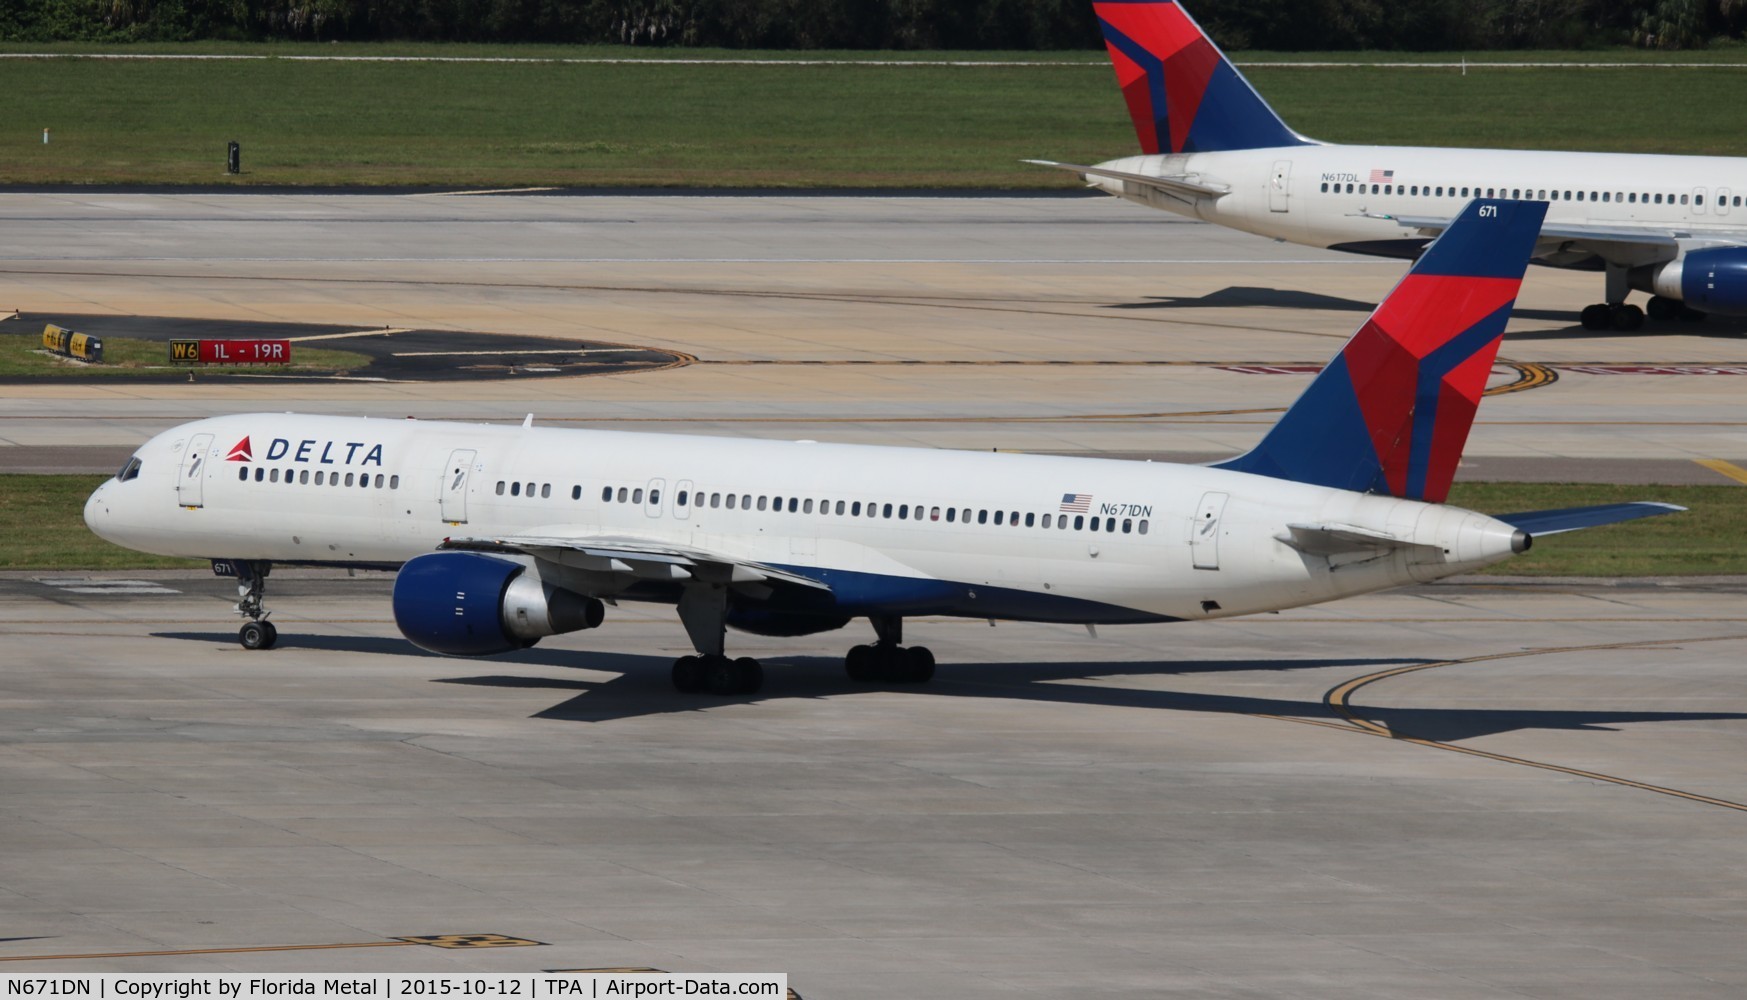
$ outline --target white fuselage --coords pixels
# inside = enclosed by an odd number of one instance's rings
[[[1101,168],[1151,176],[1181,177],[1230,190],[1221,197],[1179,197],[1133,182],[1089,175],[1092,186],[1148,206],[1288,242],[1411,257],[1408,241],[1417,234],[1390,217],[1453,218],[1472,197],[1518,198],[1550,201],[1545,226],[1665,228],[1683,247],[1739,243],[1747,218],[1747,159],[1720,157],[1318,144],[1267,149],[1129,157],[1098,164]],[[1563,248],[1564,239],[1548,238],[1536,247],[1536,258],[1543,263],[1572,266],[1592,261],[1592,253]],[[1644,246],[1614,262],[1635,266],[1673,259],[1673,247]],[[1400,242],[1401,253],[1377,245]]]
[[[868,614],[868,595],[922,588],[912,611],[1048,621],[1119,622],[1217,617],[1302,605],[1480,567],[1510,555],[1514,530],[1498,520],[1457,508],[1312,486],[1211,468],[1110,460],[289,414],[246,414],[198,421],[163,432],[140,449],[132,476],[107,481],[87,503],[86,520],[99,535],[133,549],[173,556],[391,567],[437,547],[447,538],[537,535],[633,540],[677,546],[830,579],[847,614]],[[1313,555],[1289,543],[1294,525],[1350,526],[1402,544]]]

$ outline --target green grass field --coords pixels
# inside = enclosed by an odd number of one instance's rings
[[[1635,487],[1499,483],[1458,485],[1450,502],[1488,512],[1520,511],[1654,498],[1691,507],[1687,513],[1542,538],[1527,555],[1503,563],[1489,572],[1514,575],[1571,576],[1649,576],[1747,573],[1747,549],[1739,541],[1747,532],[1747,492],[1736,486],[1671,486]],[[46,570],[194,567],[201,563],[143,555],[113,546],[90,533],[81,519],[85,498],[106,477],[93,475],[0,475],[0,569]]]
[[[1091,162],[1137,151],[1109,66],[1095,53],[763,53],[494,46],[226,46],[193,46],[208,53],[446,55],[683,58],[770,56],[773,65],[643,65],[415,62],[3,60],[0,71],[0,183],[518,186],[1073,187],[1072,176],[1019,163],[1029,157]],[[1568,68],[1459,70],[1255,67],[1247,71],[1258,88],[1300,132],[1336,142],[1558,148],[1747,155],[1747,69]],[[1021,58],[1070,64],[1014,67],[782,65],[786,60],[833,57],[935,60]],[[1489,53],[1488,59],[1650,59],[1659,53]],[[222,172],[227,141],[242,143],[244,174],[232,179]],[[1739,48],[1680,55],[1683,60],[1747,60]],[[1344,53],[1326,58],[1451,59],[1452,55]],[[1325,54],[1291,53],[1267,58],[1317,60]],[[120,52],[164,51],[168,46],[128,46]]]
[[[334,372],[351,370],[367,364],[370,358],[354,352],[293,346],[294,363],[289,365],[208,367],[170,364],[167,357],[168,349],[166,342],[114,337],[104,337],[104,363],[90,364],[52,355],[42,349],[40,333],[0,335],[0,377],[25,376],[61,377],[132,376],[143,374],[173,374],[192,370],[228,374],[285,374],[295,372]]]

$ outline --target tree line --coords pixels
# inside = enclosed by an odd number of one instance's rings
[[[0,42],[83,41],[310,40],[594,43],[780,49],[1096,49],[1101,43],[1089,0],[0,0]],[[1192,0],[1188,8],[1223,48],[1294,51],[1364,49],[1448,51],[1523,48],[1583,48],[1628,44],[1648,48],[1695,48],[1747,35],[1747,0]]]

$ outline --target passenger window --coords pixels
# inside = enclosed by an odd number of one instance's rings
[[[644,489],[640,488],[634,488],[631,493],[631,502],[635,504],[643,504]]]
[[[956,519],[957,509],[948,507],[946,510],[946,518],[949,523],[955,523]]]
[[[1122,533],[1127,534],[1131,533],[1132,525],[1132,520],[1125,518],[1122,522]]]
[[[794,513],[797,512],[798,502],[796,498],[790,497],[788,500],[788,504],[787,508],[790,513]]]
[[[1051,528],[1052,526],[1052,514],[1047,513],[1042,516],[1042,521],[1041,526],[1046,529]]]
[[[551,484],[542,484],[541,489],[541,495],[542,499],[550,498],[551,492]]]
[[[378,473],[374,477],[374,488],[380,489],[384,487],[385,481],[383,474]]]
[[[727,494],[727,509],[731,510],[736,509],[736,495],[732,494]]]
[[[1354,186],[1351,182],[1346,185],[1345,193],[1350,194],[1354,193]]]
[[[752,496],[749,494],[741,494],[741,509],[751,509],[752,505]]]
[[[1704,197],[1701,193],[1700,195],[1694,195],[1694,206],[1702,206],[1704,203]]]
[[[845,514],[846,505],[844,501],[838,500],[835,506],[835,512],[839,517]]]
[[[1679,203],[1684,206],[1688,204],[1688,196],[1683,194],[1680,197]]]
[[[1005,513],[1004,511],[996,510],[994,516],[994,524],[1003,526]]]
[[[940,520],[941,512],[939,506],[935,506],[930,509],[930,520],[938,522]]]
[[[757,510],[762,511],[767,510],[767,496],[759,495],[757,502]]]
[[[1083,515],[1076,515],[1074,518],[1074,530],[1082,530],[1083,528],[1085,519]]]
[[[893,511],[893,505],[889,503],[883,504],[883,517],[888,519],[892,517]]]
[[[617,491],[617,502],[624,503],[628,501],[628,488],[620,487]]]
[[[1114,517],[1106,518],[1105,527],[1105,531],[1108,533],[1114,533],[1116,530],[1116,520]]]
[[[1376,184],[1372,184],[1370,187],[1370,193],[1375,195],[1380,193],[1380,185]]]
[[[721,493],[711,493],[710,498],[710,507],[713,509],[720,508],[721,504]],[[730,493],[730,506],[732,506],[732,496]]]
[[[1024,525],[1029,528],[1035,526],[1035,514],[1027,512],[1024,516]]]
[[[249,474],[249,470],[245,467],[239,469],[239,481],[247,481]]]
[[[988,512],[985,508],[978,511],[977,522],[979,524],[986,524],[988,521]]]
[[[521,486],[522,485],[518,482],[510,484],[510,496],[520,496]]]
[[[659,505],[661,501],[659,490],[651,490],[649,494],[649,503],[652,505]]]
[[[498,481],[495,490],[496,495],[503,496],[506,490],[506,485],[505,481]]]
[[[396,474],[390,476],[389,483],[389,490],[397,490],[399,483],[399,476]],[[580,487],[576,488],[578,495],[580,492]]]
[[[309,470],[299,470],[299,485],[307,485],[309,482]]]
[[[680,490],[676,497],[676,506],[681,507],[687,506],[689,496],[688,491]]]
[[[1393,185],[1385,185],[1383,193],[1387,195],[1393,194]]]
[[[1329,186],[1327,182],[1323,182],[1321,185],[1321,190],[1324,194],[1328,192]]]
[[[862,503],[859,501],[851,502],[850,511],[851,516],[860,517],[862,512]]]
[[[1089,519],[1089,529],[1094,532],[1098,532],[1100,523],[1098,517],[1093,517]]]
[[[1469,188],[1465,186],[1461,188],[1461,197],[1469,197]]]
[[[1148,532],[1148,525],[1149,523],[1147,519],[1140,519],[1138,526],[1138,533],[1145,536]]]
[[[270,470],[268,482],[278,483],[279,479],[279,470],[276,468]]]
[[[319,486],[324,484],[324,471],[318,470],[315,476],[315,485]]]
[[[527,482],[525,489],[525,495],[530,498],[534,497],[536,490],[536,484],[532,482]]]
[[[608,487],[603,487],[601,498],[602,502],[610,502],[612,499],[612,489],[609,485]]]
[[[908,519],[909,513],[909,509],[908,505],[900,505],[899,508],[898,517],[900,520],[904,519]]]
[[[571,496],[573,501],[576,501],[580,499],[582,489],[580,485],[573,485]],[[393,478],[397,481],[398,477]]]
[[[355,477],[353,473],[349,472],[345,474],[345,486],[349,488],[353,486]]]

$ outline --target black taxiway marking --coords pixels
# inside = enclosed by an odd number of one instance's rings
[[[412,329],[387,331],[354,326],[197,319],[166,317],[23,313],[17,318],[23,323],[51,322],[95,335],[165,342],[165,366],[130,374],[23,376],[0,379],[0,384],[79,383],[105,384],[155,382],[221,381],[368,381],[419,382],[488,379],[570,377],[657,371],[690,364],[696,359],[682,352],[607,342],[478,332]],[[168,343],[171,339],[228,339],[233,338],[276,339],[314,338],[312,346],[358,353],[371,359],[364,366],[344,371],[296,371],[263,375],[258,367],[243,375],[221,366],[169,366]]]

